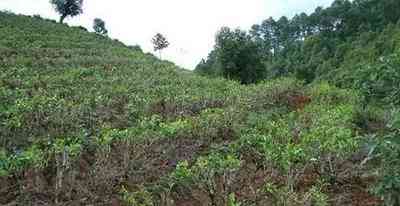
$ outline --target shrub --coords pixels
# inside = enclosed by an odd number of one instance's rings
[[[188,186],[195,185],[200,187],[204,189],[214,195],[216,194],[217,190],[215,187],[215,178],[223,176],[223,177],[228,178],[235,171],[239,169],[241,165],[241,161],[234,155],[229,153],[221,152],[214,152],[206,156],[202,156],[198,158],[192,166],[189,166],[188,162],[184,161],[178,164],[175,170],[171,174],[169,180],[168,179],[170,185],[181,185]]]
[[[327,193],[326,195],[322,190],[324,186],[319,183],[311,187],[306,193],[307,194],[298,193],[291,191],[288,187],[284,186],[280,186],[267,182],[263,187],[263,192],[274,199],[274,205],[279,206],[285,205],[289,206],[302,205],[306,205],[325,206],[329,205]]]
[[[122,187],[121,191],[120,191],[122,198],[123,201],[130,206],[151,206],[155,205],[153,203],[151,194],[147,191],[145,190],[143,186],[136,190],[138,191],[132,192],[128,191],[125,187]]]
[[[352,104],[350,105],[358,104],[360,101],[360,96],[357,91],[353,90],[343,89],[331,85],[326,82],[322,82],[320,83],[316,83],[314,84],[310,87],[308,92],[311,97],[312,95],[313,101],[314,103],[334,105],[339,104]]]
[[[230,193],[232,194],[229,194],[228,199],[228,206],[241,206],[241,205],[236,199],[236,197],[234,193]]]
[[[400,204],[400,150],[400,114],[399,110],[394,110],[391,120],[388,127],[393,131],[383,137],[378,138],[376,144],[377,146],[376,155],[381,161],[380,169],[378,177],[379,177],[379,181],[374,190],[375,194],[379,195],[384,201],[386,206],[394,206]]]
[[[9,159],[5,151],[4,150],[0,150],[0,177],[6,176],[8,175],[10,171],[9,172],[10,164]]]
[[[9,166],[2,170],[6,170],[6,174],[9,173],[19,172],[24,170],[25,169],[30,167],[37,168],[43,168],[46,166],[47,162],[47,157],[46,152],[41,149],[36,145],[33,145],[25,150],[15,154],[9,156],[5,161],[6,162],[5,166]],[[4,155],[3,158],[5,157]]]

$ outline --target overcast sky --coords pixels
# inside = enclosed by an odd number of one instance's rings
[[[299,12],[311,13],[317,6],[329,6],[334,0],[111,0],[84,0],[84,14],[74,18],[69,18],[65,21],[71,25],[81,25],[91,30],[94,18],[99,17],[106,21],[106,25],[110,38],[116,38],[130,45],[138,44],[146,51],[152,51],[151,38],[158,32],[164,34],[172,45],[164,51],[163,57],[187,69],[193,69],[201,59],[207,56],[214,44],[215,33],[223,26],[246,29],[250,28],[252,24],[259,23],[270,16],[277,17],[285,15],[290,17]],[[59,20],[58,16],[54,11],[48,0],[0,0],[0,10],[9,10],[15,13],[28,14],[26,15],[38,14],[44,17]]]

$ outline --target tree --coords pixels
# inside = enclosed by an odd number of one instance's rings
[[[321,79],[338,82],[339,86],[349,86],[344,81],[343,75],[349,73],[352,77],[356,66],[359,62],[370,63],[382,56],[387,56],[394,52],[399,45],[399,39],[392,35],[380,35],[381,33],[398,34],[399,32],[390,32],[389,27],[400,28],[400,0],[334,0],[331,6],[326,8],[318,6],[312,14],[301,13],[291,18],[283,17],[276,19],[271,17],[258,24],[253,25],[247,34],[251,40],[244,33],[233,30],[225,29],[219,33],[219,38],[213,51],[214,55],[210,55],[206,60],[202,61],[196,69],[199,73],[213,75],[222,75],[228,78],[233,78],[246,83],[252,79],[250,74],[246,75],[244,71],[249,68],[259,68],[253,65],[260,65],[265,69],[261,72],[267,79],[285,76],[294,76],[301,79],[306,83],[310,83],[315,80]],[[257,52],[247,51],[251,46]],[[358,74],[354,79],[361,79]],[[354,82],[353,79],[347,82]]]
[[[96,33],[102,35],[106,35],[108,34],[108,30],[105,27],[105,23],[102,19],[98,18],[95,18],[94,21],[93,28],[95,32]]]
[[[50,0],[50,3],[54,5],[56,11],[61,15],[60,18],[60,23],[63,23],[64,19],[69,16],[73,17],[78,15],[82,13],[83,12],[82,10],[83,0]]]
[[[256,82],[264,77],[264,68],[262,62],[263,56],[260,48],[258,44],[254,41],[253,41],[251,36],[247,34],[247,32],[237,29],[233,31],[226,27],[223,27],[217,35],[216,40],[216,44],[215,49],[217,53],[217,59],[221,67],[222,73],[225,78],[239,80],[243,84],[248,84]]]
[[[159,56],[161,60],[161,51],[169,46],[170,44],[167,40],[162,34],[158,33],[153,37],[152,42],[154,46],[154,51],[159,51]]]

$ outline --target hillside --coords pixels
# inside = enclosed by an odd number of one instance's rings
[[[249,31],[224,27],[216,35],[216,44],[206,59],[202,60],[196,68],[197,73],[214,76],[223,76],[230,79],[235,79],[245,83],[253,83],[262,80],[290,77],[300,79],[308,83],[319,81],[327,81],[331,84],[343,88],[349,88],[359,90],[367,102],[373,102],[399,105],[400,101],[400,68],[400,12],[400,1],[396,0],[334,0],[331,5],[325,8],[317,7],[311,14],[299,13],[291,17],[283,16],[275,19],[271,17],[253,25]]]
[[[377,140],[380,135],[387,135],[399,128],[395,126],[397,115],[376,107],[361,104],[359,91],[341,89],[324,82],[309,84],[290,78],[282,78],[246,86],[234,81],[200,76],[121,43],[86,31],[39,18],[0,13],[0,205],[122,205],[143,206],[160,205],[164,206],[249,205],[380,205],[396,198],[396,181],[382,183],[383,164],[394,166],[394,163],[377,158],[370,145],[385,149]],[[387,184],[393,184],[393,190],[386,188]]]

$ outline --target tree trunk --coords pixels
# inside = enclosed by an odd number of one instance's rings
[[[66,18],[67,15],[63,14],[60,18],[60,23],[62,24],[63,23],[65,18]]]

